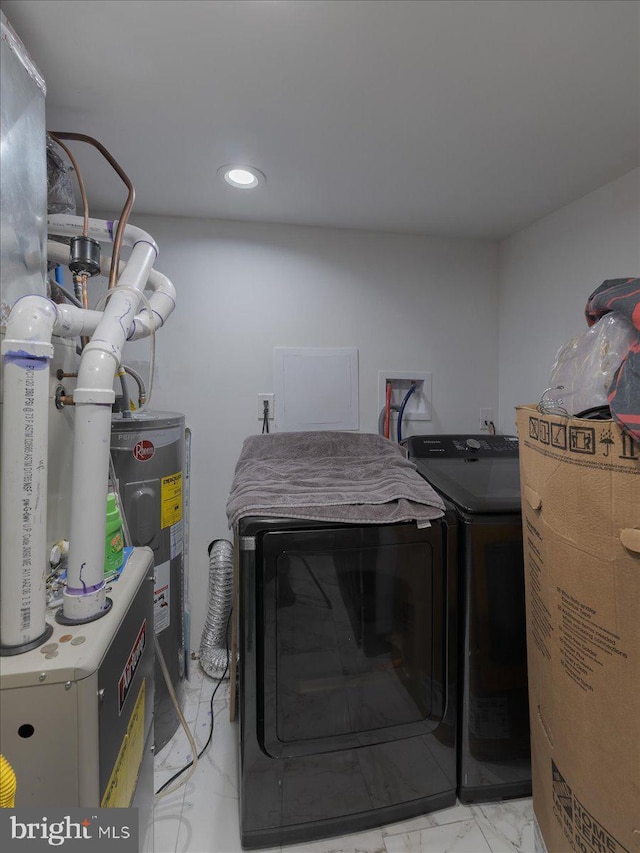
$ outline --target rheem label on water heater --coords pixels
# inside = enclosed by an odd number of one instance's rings
[[[151,459],[155,452],[155,445],[150,441],[145,439],[137,442],[133,449],[133,456],[139,461],[147,461]]]

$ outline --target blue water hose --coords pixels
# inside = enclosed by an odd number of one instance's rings
[[[64,285],[64,278],[63,269],[62,265],[58,264],[55,268],[54,274],[56,283],[59,285]]]
[[[408,401],[411,396],[417,389],[417,386],[414,382],[411,386],[404,397],[400,406],[397,423],[397,436],[398,444],[402,439],[402,420],[404,411]]]

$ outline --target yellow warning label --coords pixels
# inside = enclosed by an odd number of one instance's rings
[[[134,794],[143,757],[146,680],[143,680],[115,763],[101,802],[101,808],[126,808],[130,807]]]
[[[161,528],[163,529],[179,522],[182,518],[182,472],[161,479]]]

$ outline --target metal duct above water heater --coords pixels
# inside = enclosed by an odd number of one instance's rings
[[[154,614],[155,631],[167,665],[178,700],[182,702],[185,667],[184,604],[184,505],[183,492],[185,484],[185,416],[178,413],[143,411],[126,418],[119,415],[113,415],[111,447],[115,470],[132,545],[151,547],[155,561]],[[159,666],[156,661],[155,698],[155,746],[157,751],[165,745],[176,731],[179,721]]]

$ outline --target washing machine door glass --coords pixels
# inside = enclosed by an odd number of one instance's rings
[[[351,528],[270,534],[264,537],[263,617],[264,621],[264,747],[269,755],[284,757],[351,748],[431,731],[441,719],[444,702],[442,682],[444,667],[444,620],[443,567],[440,525],[424,531],[408,525],[373,528]]]

